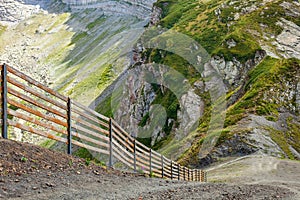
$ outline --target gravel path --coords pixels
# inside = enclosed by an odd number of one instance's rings
[[[179,199],[229,199],[299,199],[297,192],[300,187],[299,183],[300,169],[300,162],[281,160],[274,159],[272,164],[266,166],[265,163],[271,163],[266,158],[254,157],[244,159],[217,167],[209,172],[209,183],[190,182],[165,180],[154,178],[150,178],[140,175],[110,170],[91,164],[87,167],[85,160],[79,159],[28,144],[23,144],[7,140],[0,140],[0,199],[62,199],[66,200],[81,199]],[[252,170],[254,160],[260,167],[256,171],[260,178],[255,178],[253,168]],[[276,165],[276,170],[274,170],[274,162]]]

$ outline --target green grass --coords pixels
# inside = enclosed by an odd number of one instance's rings
[[[0,25],[0,38],[1,36],[4,32],[5,32],[6,28],[5,26]]]
[[[279,105],[263,100],[263,96],[264,92],[269,90],[269,86],[273,85],[277,81],[276,74],[272,73],[273,68],[277,68],[280,67],[278,63],[281,61],[270,57],[266,57],[258,66],[256,66],[253,70],[249,72],[249,77],[247,82],[245,86],[245,90],[246,92],[241,99],[238,100],[234,105],[229,108],[227,112],[227,116],[225,122],[225,127],[230,126],[235,124],[239,121],[246,116],[247,113],[255,113],[259,115],[270,115],[277,118],[278,113],[277,109]]]
[[[72,45],[75,44],[79,41],[83,39],[87,36],[88,36],[87,32],[80,32],[76,34],[72,37],[71,43],[68,45]]]
[[[93,155],[89,152],[90,151],[86,149],[81,147],[82,148],[79,148],[76,152],[75,150],[74,155],[80,157],[80,158],[84,158],[88,160],[89,160],[89,161],[94,159]]]
[[[88,24],[86,27],[87,28],[90,30],[100,25],[104,22],[105,22],[106,19],[102,16],[98,18],[94,21]]]
[[[50,149],[56,142],[56,141],[50,139],[47,139],[38,145],[41,145],[39,146]]]
[[[290,159],[295,159],[294,155],[292,153],[289,148],[290,145],[288,141],[289,140],[286,135],[287,134],[282,133],[282,131],[279,131],[269,128],[266,129],[270,132],[270,136],[273,141],[276,142],[283,151],[287,156]]]
[[[94,88],[94,90],[99,90],[106,86],[111,82],[113,75],[112,69],[112,65],[110,64],[105,65],[107,66],[102,66],[102,68],[101,68],[103,71],[100,70],[93,73],[80,82],[71,89],[68,93],[68,95],[75,97],[82,94],[88,90],[92,90],[90,89]]]

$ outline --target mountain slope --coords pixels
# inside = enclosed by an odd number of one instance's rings
[[[300,2],[291,0],[258,0],[254,1],[214,0],[188,0],[124,1],[63,1],[10,1],[6,0],[0,6],[2,24],[0,28],[0,60],[18,68],[44,83],[108,116],[114,117],[125,129],[144,143],[158,150],[170,158],[179,160],[182,164],[200,167],[233,156],[241,156],[259,152],[274,156],[300,160],[299,82],[300,48]],[[25,15],[21,15],[18,8],[22,8]]]
[[[69,5],[67,0],[63,2],[59,1],[20,1],[15,2],[5,1],[1,8],[5,14],[1,19],[7,26],[1,37],[1,62],[5,62],[22,70],[32,75],[37,79],[48,85],[53,83],[52,87],[88,105],[92,99],[98,96],[105,86],[130,65],[131,61],[128,56],[131,52],[131,47],[142,31],[145,24],[149,21],[151,9],[151,1],[146,1],[142,4],[131,4],[130,1],[122,2],[115,1],[97,2],[93,2],[92,6],[85,1],[84,4],[76,5]],[[22,12],[20,8],[24,9],[28,15],[20,16]],[[105,80],[99,80],[104,77],[108,77]]]
[[[150,128],[155,119],[154,104],[160,103],[166,111],[165,121],[154,128],[151,137],[141,140],[157,149],[171,158],[178,158],[183,164],[201,166],[217,161],[223,157],[247,155],[258,152],[280,157],[287,157],[293,159],[300,159],[299,104],[299,46],[299,26],[300,4],[296,1],[198,1],[159,1],[154,5],[161,19],[156,26],[159,26],[175,30],[192,38],[212,55],[208,63],[223,79],[226,90],[226,96],[227,108],[221,113],[226,114],[222,129],[214,129],[210,125],[215,102],[210,101],[208,91],[209,84],[203,80],[203,74],[196,73],[192,65],[177,54],[160,49],[146,48],[140,52],[143,64],[137,63],[137,66],[148,67],[148,63],[158,63],[169,66],[182,74],[191,84],[190,92],[194,94],[187,97],[192,101],[183,103],[181,99],[176,98],[174,91],[152,83],[144,85],[138,76],[125,81],[125,86],[134,81],[135,85],[128,93],[132,96],[124,96],[119,109],[113,111],[114,117],[130,132],[142,132]],[[190,113],[201,113],[194,122],[198,123],[198,127],[183,138],[178,139],[180,127],[188,127],[187,121],[194,120],[191,116],[181,111],[190,108]],[[108,99],[106,103],[99,105],[98,110],[104,113],[111,113],[107,108],[108,102],[113,100]],[[136,67],[138,73],[143,71]],[[123,91],[127,89],[123,87]]]
[[[152,0],[142,2],[132,1],[94,1],[92,5],[87,1],[78,1],[80,5],[74,5],[67,1],[55,0],[51,1],[41,0],[20,0],[16,1],[2,0],[0,7],[0,46],[0,62],[8,64],[18,69],[44,84],[51,87],[60,92],[73,98],[85,105],[89,105],[103,90],[107,86],[132,63],[132,46],[135,42],[143,30],[145,25],[150,21]],[[14,129],[11,137],[23,140],[31,140],[24,132]]]

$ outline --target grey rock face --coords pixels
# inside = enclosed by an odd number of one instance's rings
[[[152,10],[152,6],[155,1],[156,0],[143,0],[145,1],[137,0],[124,0],[120,1],[114,0],[63,0],[64,3],[68,4],[73,11],[80,9],[96,8],[100,9],[107,15],[132,15],[137,17],[141,19],[150,19],[151,12]]]
[[[41,7],[38,5],[25,5],[23,1],[19,0],[18,1],[12,0],[0,0],[0,22],[5,24],[14,23],[19,22],[17,21],[23,20],[29,17],[34,14],[41,12]]]
[[[177,112],[178,122],[180,123],[179,127],[175,129],[175,137],[179,139],[180,139],[187,136],[194,127],[194,129],[198,126],[198,122],[199,118],[203,115],[204,109],[204,103],[201,98],[195,93],[193,89],[191,89],[185,94],[184,94],[180,100],[180,105],[183,107]]]
[[[277,36],[276,40],[273,44],[278,47],[277,48],[277,49],[284,58],[295,58],[300,59],[300,27],[293,23],[287,20],[283,19],[279,22],[277,23],[284,28],[283,32],[279,35]]]
[[[223,76],[222,78],[227,82],[229,87],[233,87],[232,86],[236,87],[240,85],[244,80],[244,75],[245,77],[248,72],[248,71],[258,64],[265,56],[265,52],[263,51],[257,51],[255,57],[245,62],[244,64],[235,59],[235,58],[231,61],[225,61],[224,57],[220,56],[216,56],[212,57],[210,63],[214,68],[219,70],[219,73]]]

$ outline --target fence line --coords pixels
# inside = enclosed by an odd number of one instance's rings
[[[175,162],[167,158],[141,143],[134,138],[129,134],[116,122],[112,119],[98,113],[93,110],[82,105],[69,98],[62,95],[38,82],[12,67],[5,65],[0,65],[1,75],[0,86],[1,100],[1,113],[2,137],[8,139],[8,125],[43,137],[65,143],[67,146],[67,153],[72,155],[72,144],[80,147],[109,156],[109,167],[113,167],[113,160],[116,159],[124,164],[136,172],[141,171],[151,176],[179,180],[195,181],[206,182],[206,172],[198,169],[190,169]],[[20,124],[20,120],[27,122]]]

